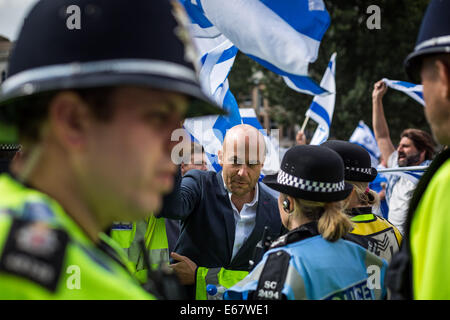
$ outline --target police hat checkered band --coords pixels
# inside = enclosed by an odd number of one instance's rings
[[[450,35],[444,35],[446,36],[437,37],[426,40],[422,42],[415,47],[414,51],[417,51],[423,48],[433,46],[450,45]]]
[[[345,182],[343,181],[334,183],[328,182],[321,182],[309,180],[304,179],[296,177],[285,172],[280,170],[277,176],[277,183],[288,186],[294,187],[300,189],[304,191],[318,192],[327,193],[334,192],[343,191],[345,187]]]
[[[198,82],[196,75],[194,71],[182,65],[167,61],[136,59],[119,59],[115,60],[109,60],[80,63],[74,63],[46,66],[23,71],[8,78],[2,85],[2,94],[6,95],[11,91],[23,86],[23,89],[27,95],[33,93],[34,89],[31,83],[37,81],[43,81],[62,78],[99,73],[109,72],[117,74],[144,74],[162,76],[197,82]]]
[[[20,145],[18,144],[0,144],[0,151],[16,151],[20,149]]]
[[[360,173],[369,174],[369,175],[372,174],[372,169],[370,168],[366,168],[350,167],[345,167],[346,170],[355,171]]]

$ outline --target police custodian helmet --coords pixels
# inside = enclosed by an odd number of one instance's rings
[[[450,0],[432,0],[428,6],[422,21],[415,47],[413,52],[409,54],[405,60],[405,69],[409,76],[414,82],[419,83],[420,79],[419,75],[422,58],[426,55],[444,53],[450,53]]]
[[[28,104],[28,99],[39,93],[57,90],[129,85],[141,86],[172,91],[185,94],[193,99],[186,116],[191,117],[212,114],[224,114],[223,110],[210,101],[202,91],[193,63],[189,56],[190,41],[182,22],[187,17],[177,1],[161,0],[41,0],[31,10],[25,20],[18,38],[11,53],[7,78],[1,87],[0,106],[13,105],[17,102]],[[69,20],[78,17],[70,16],[72,12],[79,15],[78,25],[72,26]]]

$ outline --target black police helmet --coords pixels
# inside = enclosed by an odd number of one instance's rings
[[[338,153],[341,157],[344,163],[345,169],[345,180],[350,181],[371,182],[376,178],[377,174],[376,168],[372,167],[370,155],[363,147],[347,141],[337,140],[329,140],[320,145],[322,147],[326,147]]]
[[[31,10],[25,20],[10,57],[8,75],[1,88],[0,107],[12,105],[17,102],[32,106],[28,99],[39,93],[65,89],[74,89],[129,85],[141,86],[172,91],[184,94],[194,99],[187,111],[187,117],[226,113],[215,105],[202,91],[192,62],[188,61],[186,52],[188,39],[173,12],[179,12],[175,2],[164,0],[41,0]],[[72,24],[71,19],[79,8],[79,26]]]
[[[275,190],[293,197],[311,201],[322,202],[332,202],[346,199],[351,193],[353,186],[344,180],[344,164],[338,153],[331,149],[313,145],[303,145],[290,148],[285,154],[282,160],[280,168],[277,174],[271,175],[266,175],[263,180],[266,185]]]
[[[423,18],[414,51],[408,55],[404,62],[405,69],[412,81],[416,83],[420,83],[420,72],[421,62],[424,56],[432,54],[445,53],[450,53],[450,1],[446,0],[432,0],[429,4]]]

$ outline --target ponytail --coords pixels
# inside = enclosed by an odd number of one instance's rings
[[[361,205],[372,206],[379,206],[379,195],[374,191],[368,188],[368,182],[351,181],[347,181],[347,182],[352,184],[356,193],[358,197],[359,202]]]
[[[329,241],[333,242],[338,240],[351,231],[353,227],[351,220],[348,217],[342,210],[342,202],[333,202],[331,203],[326,203],[324,208],[324,212],[320,218],[318,222],[318,229],[323,238]]]
[[[298,215],[302,215],[312,221],[318,221],[318,230],[324,239],[332,242],[336,241],[352,230],[353,226],[352,223],[348,217],[343,211],[343,209],[345,202],[343,201],[327,203],[310,201],[299,199],[295,199],[298,210],[293,214]]]

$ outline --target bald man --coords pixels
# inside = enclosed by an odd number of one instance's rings
[[[223,170],[218,173],[209,171],[191,170],[182,177],[181,184],[174,187],[179,191],[173,193],[173,201],[167,201],[172,205],[164,208],[160,215],[168,218],[182,220],[180,236],[171,257],[173,261],[172,267],[185,285],[191,285],[197,299],[207,299],[212,297],[206,293],[206,285],[213,284],[219,289],[227,288],[244,278],[248,273],[250,260],[254,258],[255,248],[267,226],[269,235],[275,239],[284,232],[278,212],[277,200],[260,187],[258,180],[265,160],[266,147],[262,134],[254,127],[247,125],[238,125],[227,131],[222,148],[218,154],[219,162]]]

